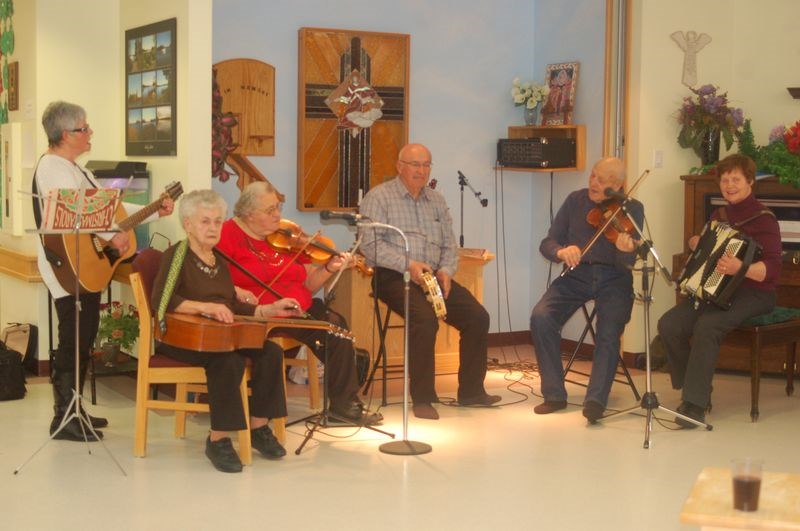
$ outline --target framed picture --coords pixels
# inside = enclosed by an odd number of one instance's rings
[[[176,19],[174,18],[125,31],[126,79],[125,106],[126,140],[126,155],[169,156],[176,156]]]
[[[410,35],[404,34],[382,33],[351,30],[301,28],[299,32],[298,105],[298,210],[353,209],[370,188],[394,176],[397,156],[408,137]]]
[[[545,79],[549,86],[550,92],[542,109],[542,125],[568,125],[572,123],[576,87],[578,78],[579,62],[566,62],[566,63],[547,64]]]

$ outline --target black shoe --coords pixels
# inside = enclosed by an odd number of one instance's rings
[[[252,447],[259,451],[265,457],[271,459],[277,459],[286,456],[286,449],[281,445],[272,432],[268,425],[251,430],[251,441]]]
[[[336,416],[360,425],[374,425],[383,421],[383,417],[381,413],[368,411],[361,402],[356,401],[341,403],[331,403],[331,413]]]
[[[537,414],[549,414],[559,410],[565,409],[567,406],[567,401],[551,401],[545,400],[544,402],[534,407],[534,412]]]
[[[103,438],[103,434],[100,430],[95,430],[97,437],[85,426],[82,427],[77,417],[73,417],[53,438],[55,440],[64,440],[80,442],[86,441],[91,442],[95,442]],[[49,432],[52,436],[59,427],[64,417],[57,415],[52,419]]]
[[[501,396],[495,395],[491,395],[484,393],[478,396],[467,398],[459,399],[458,401],[461,406],[483,406],[487,407],[492,406],[502,400]]]
[[[683,401],[677,409],[677,412],[687,417],[691,418],[700,422],[705,423],[705,409],[692,403]],[[675,422],[684,428],[691,429],[698,427],[697,425],[679,417],[675,417]]]
[[[108,419],[101,417],[95,417],[91,415],[81,406],[81,410],[83,415],[89,420],[93,428],[97,429],[98,428],[103,428],[108,426]]]
[[[241,462],[233,446],[230,438],[226,437],[214,442],[211,441],[209,436],[206,442],[206,448],[205,453],[216,469],[220,471],[230,473],[241,472],[243,467]]]
[[[593,400],[587,400],[584,405],[583,410],[583,416],[587,419],[590,424],[595,424],[603,416],[604,410],[604,406],[597,402]]]

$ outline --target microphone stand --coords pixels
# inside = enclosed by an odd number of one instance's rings
[[[409,315],[410,271],[409,267],[410,259],[410,250],[407,238],[403,231],[394,226],[382,223],[369,221],[359,221],[357,224],[359,228],[366,227],[389,229],[395,231],[403,238],[405,251],[405,270],[403,275],[404,289],[404,336],[403,417],[403,439],[385,443],[378,448],[381,452],[394,455],[418,455],[432,452],[432,446],[422,442],[408,440],[408,425],[409,371],[408,367],[409,361]]]
[[[642,292],[640,297],[644,306],[643,316],[644,320],[646,371],[646,391],[642,397],[640,404],[609,415],[597,420],[606,420],[641,409],[646,409],[645,437],[643,445],[643,449],[649,449],[652,426],[653,410],[659,410],[670,414],[704,428],[709,431],[713,429],[712,425],[696,420],[660,405],[657,395],[652,389],[652,378],[650,348],[650,304],[652,300],[652,292],[649,280],[649,274],[657,269],[661,272],[668,285],[672,285],[671,276],[661,261],[651,241],[646,240],[640,228],[627,209],[626,204],[630,198],[626,197],[620,208],[631,222],[642,242],[637,252],[643,261],[642,272]],[[653,267],[649,266],[648,259],[651,255],[655,263]]]
[[[465,175],[460,170],[458,171],[460,192],[460,224],[459,247],[464,248],[464,187],[468,186],[483,207],[488,207],[488,199],[481,198],[482,193],[475,190],[469,182]]]

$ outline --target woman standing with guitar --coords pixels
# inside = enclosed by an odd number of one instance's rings
[[[223,198],[211,189],[190,192],[180,201],[179,214],[187,239],[169,248],[163,255],[159,271],[154,281],[151,302],[158,321],[162,321],[166,312],[207,317],[223,323],[233,323],[235,315],[254,315],[261,318],[299,316],[299,305],[295,299],[283,298],[271,304],[257,305],[238,301],[228,269],[213,251],[218,242],[227,207]],[[206,443],[206,454],[216,468],[224,472],[240,472],[243,466],[226,432],[245,429],[246,424],[239,388],[245,367],[245,356],[252,360],[251,376],[252,396],[250,403],[250,422],[252,445],[266,458],[281,458],[286,453],[269,428],[268,419],[287,416],[282,370],[282,350],[274,343],[265,340],[262,349],[242,349],[225,352],[198,352],[156,342],[156,351],[178,360],[204,366],[207,375],[211,425],[211,431]]]
[[[234,217],[223,224],[219,249],[283,296],[296,297],[303,311],[307,311],[314,319],[331,322],[342,329],[347,326],[343,318],[328,311],[322,300],[313,298],[313,293],[320,289],[332,276],[351,262],[351,255],[347,253],[333,254],[324,264],[314,265],[306,256],[271,247],[267,240],[279,230],[281,219],[281,203],[273,186],[266,182],[253,182],[244,189],[234,208]],[[329,335],[327,339],[328,357],[327,376],[331,410],[336,416],[345,418],[356,423],[370,425],[382,421],[382,414],[369,412],[357,398],[358,387],[353,343],[348,339]],[[239,270],[231,268],[231,273],[240,301],[257,301],[262,303],[275,300],[275,296]],[[324,361],[325,354],[321,345],[325,345],[327,332],[320,330],[293,328],[281,332],[309,346],[317,358]]]
[[[87,121],[85,109],[77,105],[61,101],[49,103],[43,114],[42,123],[49,142],[49,149],[38,162],[33,178],[33,209],[37,225],[41,227],[43,200],[52,189],[100,188],[91,172],[77,163],[76,159],[91,149],[92,130]],[[58,347],[51,362],[54,399],[54,416],[50,428],[51,436],[59,427],[72,399],[75,380],[75,301],[69,290],[74,291],[74,285],[64,286],[56,275],[56,269],[65,270],[71,266],[66,261],[41,244],[38,248],[38,267],[43,280],[54,300],[58,321]],[[106,281],[99,290],[82,290],[80,297],[80,389],[83,385],[91,348],[94,343],[99,324],[100,300]],[[129,232],[98,234],[106,238],[108,246],[114,249],[119,256],[124,256],[135,242],[130,240]],[[77,418],[73,418],[53,437],[61,440],[84,441],[84,432]],[[167,197],[156,206],[159,217],[171,214],[174,206],[172,198]],[[106,419],[86,415],[94,428],[106,427],[108,423]],[[124,208],[129,214],[139,210],[142,206],[125,203]],[[90,431],[86,431],[86,440],[96,440]],[[96,431],[98,437],[102,438],[102,432]]]

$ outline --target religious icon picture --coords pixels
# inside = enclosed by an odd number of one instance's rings
[[[545,79],[548,84],[550,91],[542,109],[542,125],[568,125],[572,123],[576,87],[578,78],[579,62],[547,64]]]

